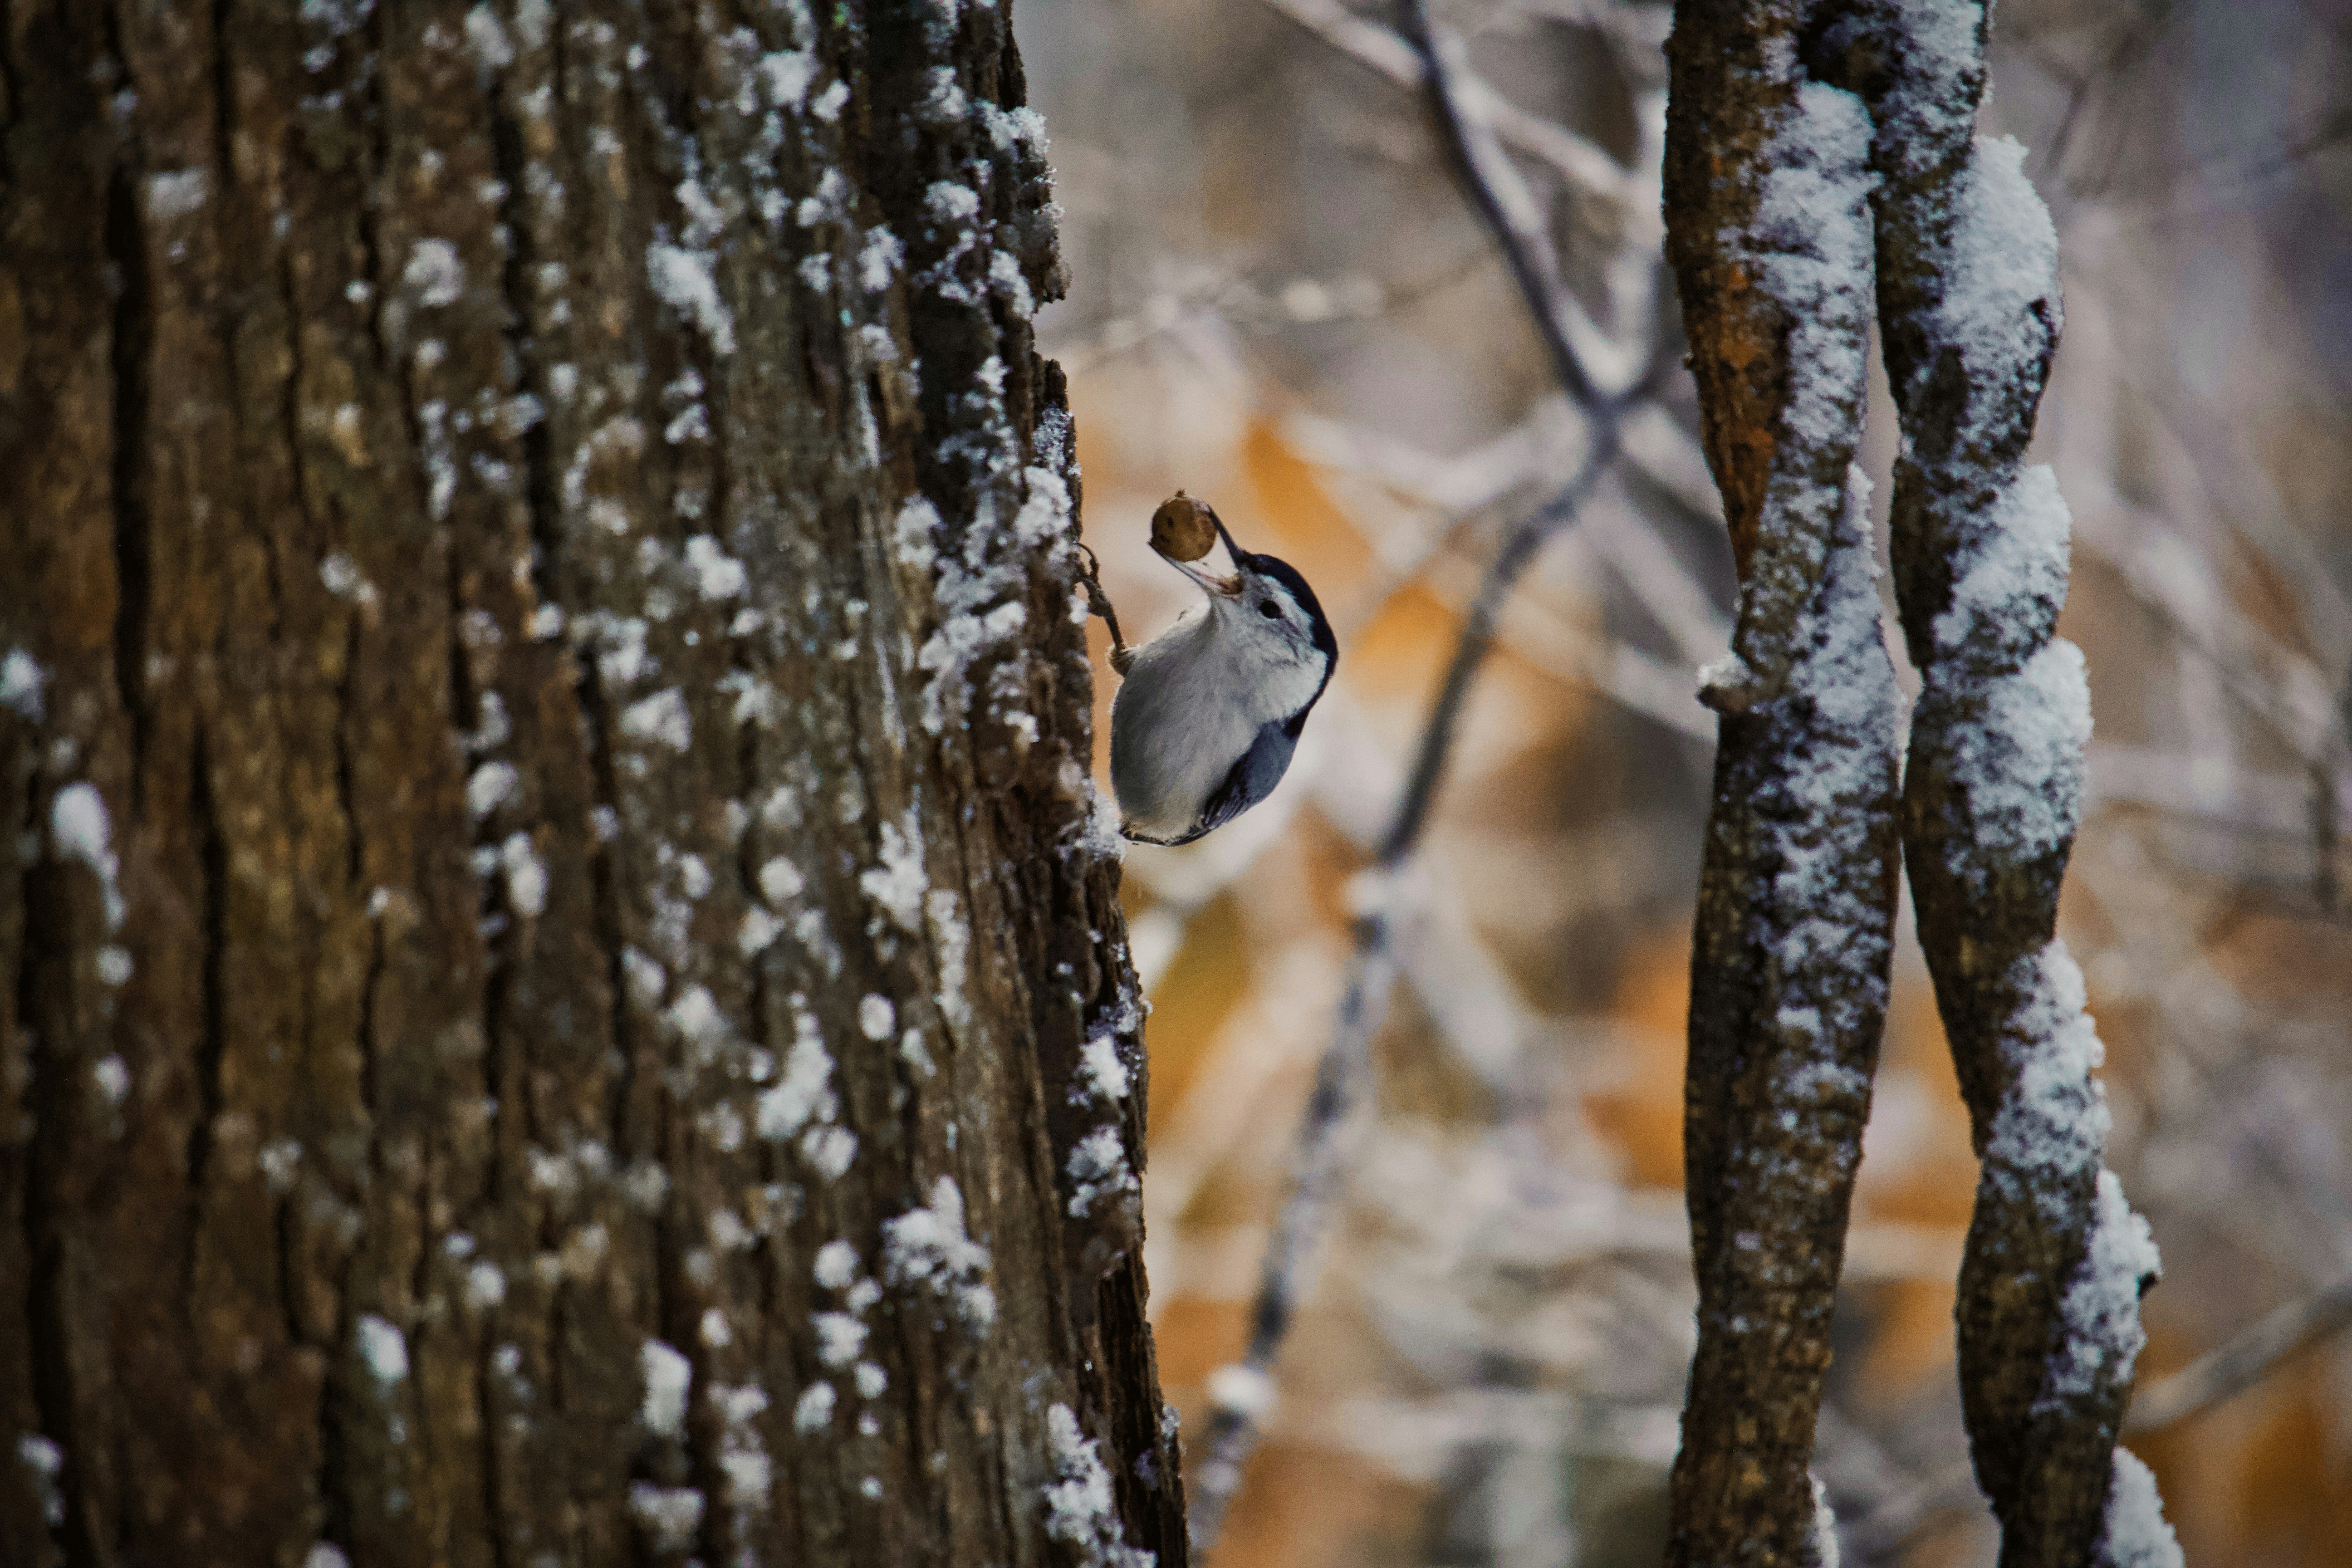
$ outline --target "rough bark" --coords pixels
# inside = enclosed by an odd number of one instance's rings
[[[0,44],[0,783],[20,853],[0,910],[0,1559],[26,1565],[386,1563],[1181,1562],[1181,1505],[1145,1326],[1138,1233],[1142,1068],[1113,856],[1087,786],[1089,668],[1070,610],[1076,480],[1058,374],[1034,355],[1027,315],[1058,283],[1043,146],[1002,7],[222,2],[207,7],[16,0]]]
[[[1685,0],[1672,37],[1665,198],[1668,237],[1699,386],[1707,451],[1726,501],[1742,584],[1731,658],[1706,674],[1706,698],[1722,716],[1693,952],[1685,1172],[1699,1297],[1698,1332],[1672,1489],[1671,1564],[1814,1564],[1824,1553],[1809,1464],[1829,1357],[1829,1328],[1885,1002],[1895,891],[1896,690],[1880,635],[1864,481],[1851,467],[1860,433],[1870,300],[1865,121],[1858,100],[1803,78],[1794,47],[1805,8]]]
[[[2069,520],[2050,470],[2021,466],[2061,329],[2056,237],[2013,143],[1975,138],[1990,13],[1969,2],[1870,4],[1835,12],[1809,51],[1814,69],[1862,93],[1872,107],[1878,301],[1887,369],[1904,432],[1893,497],[1893,562],[1906,643],[1924,686],[1914,713],[1902,816],[1917,925],[1983,1167],[1957,1298],[1961,1390],[1977,1476],[2002,1527],[2003,1568],[2179,1561],[2144,1468],[2114,1448],[2140,1347],[2137,1300],[2157,1276],[2154,1247],[2100,1159],[2108,1120],[2080,972],[2053,934],[2059,894],[2077,822],[2090,713],[2081,653],[2053,633],[2067,591]]]

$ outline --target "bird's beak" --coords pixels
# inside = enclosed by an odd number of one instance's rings
[[[1208,513],[1211,521],[1219,537],[1224,544],[1230,559],[1238,566],[1242,552],[1213,508],[1203,502],[1202,507]]]
[[[1211,572],[1199,563],[1171,562],[1182,573],[1211,595],[1231,598],[1239,596],[1243,590],[1239,568],[1241,552],[1213,508],[1202,502],[1202,509],[1206,511],[1235,569],[1232,574],[1221,576]]]
[[[1220,575],[1206,569],[1202,563],[1171,561],[1171,564],[1212,595],[1235,597],[1241,593],[1239,574]]]

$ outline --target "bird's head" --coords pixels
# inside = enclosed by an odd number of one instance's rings
[[[1210,614],[1221,622],[1223,634],[1248,647],[1265,660],[1314,670],[1320,679],[1327,679],[1338,651],[1335,635],[1311,587],[1294,567],[1276,557],[1243,551],[1213,510],[1208,512],[1234,570],[1219,575],[1202,560],[1187,562],[1162,555],[1208,595]]]

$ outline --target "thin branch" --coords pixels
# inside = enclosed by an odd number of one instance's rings
[[[1429,103],[1460,183],[1497,239],[1515,279],[1536,321],[1559,384],[1574,402],[1590,411],[1605,400],[1593,365],[1603,357],[1614,357],[1613,347],[1568,293],[1540,208],[1502,147],[1491,120],[1492,93],[1473,94],[1460,39],[1432,28],[1425,0],[1403,0],[1403,35],[1422,61]]]
[[[1245,276],[1218,277],[1186,288],[1154,293],[1139,310],[1057,331],[1053,345],[1045,351],[1075,376],[1137,348],[1197,318],[1213,315],[1248,337],[1266,337],[1296,328],[1382,319],[1402,312],[1465,281],[1484,258],[1475,249],[1423,277],[1392,285],[1361,276],[1327,279],[1297,276],[1270,289]]]
[[[2126,1436],[2158,1431],[2189,1418],[2253,1386],[2295,1353],[2352,1326],[2352,1275],[2310,1296],[2280,1307],[2236,1336],[2137,1395],[2122,1429]]]
[[[1580,194],[1621,208],[1654,198],[1654,194],[1640,188],[1599,145],[1554,123],[1524,112],[1480,83],[1469,89],[1482,117],[1491,121],[1507,142],[1551,168]],[[1424,66],[1412,46],[1389,28],[1348,12],[1334,0],[1263,0],[1265,5],[1353,59],[1400,86],[1420,89],[1424,83]]]
[[[1503,604],[1539,549],[1575,517],[1619,451],[1615,423],[1603,422],[1581,468],[1559,499],[1519,527],[1500,549],[1468,611],[1391,826],[1373,862],[1377,870],[1392,871],[1411,853],[1425,824],[1427,811],[1450,752],[1454,731],[1469,687],[1489,650]]]
[[[1396,969],[1391,944],[1392,910],[1381,903],[1382,889],[1359,921],[1339,1015],[1298,1131],[1293,1184],[1276,1222],[1253,1311],[1251,1339],[1242,1362],[1212,1380],[1213,1414],[1190,1480],[1192,1545],[1204,1553],[1216,1539],[1271,1396],[1271,1368],[1309,1282],[1307,1268],[1346,1163],[1345,1131],[1368,1059],[1370,1041],[1383,1019]],[[1406,788],[1373,864],[1375,871],[1391,873],[1408,858],[1423,826],[1467,690],[1492,642],[1495,618],[1517,580],[1545,542],[1571,522],[1615,453],[1612,424],[1605,424],[1582,468],[1559,497],[1520,525],[1498,552],[1464,624],[1443,685],[1423,729]]]

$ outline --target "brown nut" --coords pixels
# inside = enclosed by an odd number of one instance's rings
[[[1210,508],[1180,489],[1159,508],[1152,516],[1150,543],[1154,551],[1171,562],[1191,563],[1205,557],[1215,543],[1216,532]]]

